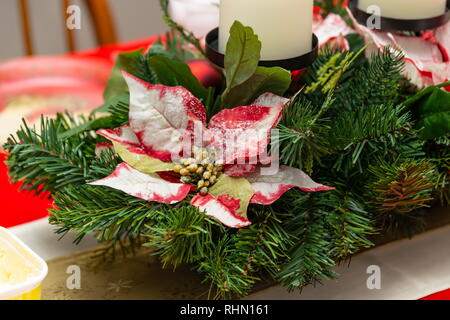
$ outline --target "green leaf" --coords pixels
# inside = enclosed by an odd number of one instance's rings
[[[104,94],[104,100],[107,101],[112,99],[119,95],[129,92],[127,85],[121,73],[121,71],[127,72],[145,81],[151,81],[150,76],[150,71],[147,66],[145,62],[145,57],[143,53],[142,49],[139,50],[125,53],[119,55],[117,59],[109,80],[108,80]]]
[[[421,134],[424,139],[432,139],[444,136],[450,133],[450,93],[443,90],[441,88],[450,84],[449,82],[436,86],[432,86],[424,89],[406,101],[405,105],[409,106],[417,116],[417,128],[422,129]]]
[[[410,106],[414,104],[421,99],[428,95],[437,88],[442,88],[448,86],[450,86],[450,81],[437,85],[433,86],[430,86],[418,92],[418,93],[411,97],[403,103],[407,106]]]
[[[58,138],[62,139],[66,139],[76,135],[78,135],[84,132],[88,131],[99,130],[97,129],[108,128],[114,126],[115,122],[115,120],[113,116],[108,116],[110,117],[106,117],[90,120],[81,124],[81,125],[75,127],[58,135]]]
[[[225,96],[222,104],[228,108],[250,104],[258,97],[262,94],[269,92],[282,96],[288,89],[291,83],[291,73],[283,68],[277,67],[268,68],[264,67],[258,67],[252,77],[240,85],[235,87],[229,91],[228,95]]]
[[[250,79],[251,76],[255,73],[260,59],[261,43],[250,27],[244,27],[240,22],[235,21],[230,30],[230,36],[227,44],[224,64],[226,73],[227,87],[228,91]]]
[[[97,113],[110,113],[113,108],[118,104],[124,104],[129,105],[129,94],[127,93],[123,93],[125,94],[118,95],[113,98],[112,99],[107,101],[102,105],[98,107],[91,112],[91,116]]]
[[[187,64],[175,61],[163,56],[153,56],[148,59],[148,64],[150,68],[157,76],[160,84],[168,86],[182,86],[189,91],[200,100],[205,101],[208,96],[208,91],[193,74]]]

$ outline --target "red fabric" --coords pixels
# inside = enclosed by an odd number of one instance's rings
[[[419,300],[450,300],[450,289],[448,289],[425,297]]]
[[[0,226],[9,227],[33,221],[40,218],[46,217],[48,214],[47,210],[52,207],[52,201],[44,196],[37,196],[29,192],[19,191],[20,183],[10,184],[5,163],[6,155],[0,152],[0,191],[2,202],[2,210],[0,210]],[[69,56],[81,57],[94,57],[104,59],[113,62],[118,54],[122,52],[137,50],[141,48],[145,50],[159,38],[155,36],[152,37],[114,45],[106,46],[90,50],[70,54]]]
[[[47,216],[47,209],[51,208],[53,202],[44,195],[38,197],[29,192],[19,192],[20,183],[12,184],[9,183],[6,166],[4,162],[6,158],[6,154],[2,153],[0,155],[0,190],[2,201],[2,207],[0,211],[0,226],[5,227],[10,227],[35,220]]]
[[[134,51],[140,49],[146,49],[152,44],[156,42],[161,36],[153,36],[148,38],[136,40],[128,42],[105,46],[89,50],[76,52],[70,55],[81,57],[92,57],[103,58],[112,61],[114,61],[116,57],[119,53],[130,51]]]

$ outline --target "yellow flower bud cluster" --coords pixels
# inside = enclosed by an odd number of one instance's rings
[[[194,148],[194,158],[181,159],[179,163],[174,167],[173,171],[181,175],[181,182],[195,186],[200,194],[205,195],[207,194],[210,187],[216,183],[223,171],[223,166],[214,160],[215,155],[214,152],[210,153],[204,148]]]

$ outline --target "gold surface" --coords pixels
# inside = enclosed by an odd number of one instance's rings
[[[189,266],[181,266],[175,271],[169,268],[163,269],[156,257],[150,256],[151,252],[149,249],[142,249],[134,256],[127,258],[119,257],[112,263],[101,263],[98,257],[99,249],[95,249],[68,256],[47,261],[49,269],[49,273],[43,284],[42,293],[42,300],[57,300],[84,299],[103,300],[123,299],[146,300],[152,299],[159,300],[168,300],[175,299],[182,300],[207,299],[209,286],[201,283],[201,275],[189,269]],[[450,223],[449,209],[437,207],[426,211],[427,225],[427,231]],[[67,273],[67,268],[72,265],[79,266],[81,271],[81,288],[72,290],[67,288],[66,281],[72,275]],[[379,246],[402,238],[383,234],[371,239]],[[260,283],[255,287],[254,292],[270,287],[276,283]]]
[[[150,256],[151,251],[144,249],[139,250],[137,254],[128,258],[118,257],[113,263],[101,263],[96,249],[82,252],[72,255],[47,261],[49,269],[49,273],[43,284],[42,293],[42,300],[102,300],[127,299],[140,300],[203,299],[207,298],[209,286],[201,284],[201,277],[196,272],[192,271],[186,266],[179,267],[176,271],[168,268],[164,270],[156,257]],[[80,289],[68,289],[66,282],[74,273],[67,273],[69,266],[78,266],[80,271]]]

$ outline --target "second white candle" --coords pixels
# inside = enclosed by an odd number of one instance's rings
[[[225,54],[230,29],[233,23],[237,20],[247,26],[252,27],[262,43],[261,60],[278,60],[296,57],[307,53],[312,50],[312,30],[313,8],[313,0],[221,0],[220,7],[219,51]]]
[[[400,19],[411,19],[415,20],[420,19],[425,19],[439,16],[445,13],[446,9],[446,0],[359,0],[358,5],[359,9],[366,11],[369,7],[374,5],[379,7],[381,10],[381,16],[389,18]]]

